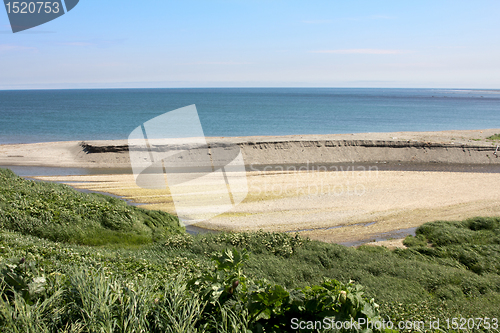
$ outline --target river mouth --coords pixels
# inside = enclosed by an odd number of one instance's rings
[[[379,162],[363,163],[357,162],[355,163],[298,163],[280,164],[258,165],[254,164],[245,166],[247,172],[294,172],[324,172],[331,171],[356,174],[356,173],[370,171],[370,172],[379,171],[409,171],[432,172],[465,172],[488,173],[500,173],[500,164],[471,164],[449,163],[424,163],[402,162]]]
[[[465,172],[488,173],[500,173],[500,164],[468,164],[446,163],[421,163],[399,162],[374,162],[370,163],[298,163],[259,165],[256,164],[246,165],[245,169],[248,172],[318,172],[333,171],[347,173],[352,173],[370,171],[410,171],[433,172]],[[88,175],[123,174],[132,174],[132,168],[90,168],[56,167],[30,166],[4,166],[0,165],[0,168],[6,168],[11,170],[19,176],[24,177],[47,176],[65,176]]]
[[[375,234],[370,237],[360,240],[345,242],[336,243],[342,245],[349,247],[355,247],[366,244],[374,242],[378,242],[390,240],[395,239],[401,239],[406,237],[410,235],[415,237],[416,233],[417,227],[412,227],[414,228],[401,229],[385,232]]]
[[[338,225],[330,227],[318,228],[302,229],[291,231],[286,231],[286,233],[291,233],[309,231],[328,230],[330,230],[344,228],[359,226],[365,227],[376,224],[377,222],[378,221],[373,221],[371,222],[365,222],[352,224],[346,225]]]
[[[375,242],[385,241],[395,239],[401,239],[406,237],[410,235],[415,236],[417,227],[413,227],[411,228],[399,229],[386,232],[381,232],[372,234],[368,237],[364,237],[363,239],[345,242],[335,242],[338,244],[343,245],[349,247],[356,247],[365,244]],[[304,229],[293,231],[287,231],[286,233],[302,232],[309,231],[331,230],[336,229],[355,227],[367,227],[375,224],[379,221],[373,221],[367,222],[357,223],[345,225],[340,225],[329,227],[322,228]]]
[[[64,167],[55,167],[33,166],[12,166],[14,165],[4,166],[0,165],[0,168],[10,169],[12,171],[17,175],[21,177],[30,177],[53,176],[70,176],[93,175],[116,174],[132,174],[132,168],[86,168]]]

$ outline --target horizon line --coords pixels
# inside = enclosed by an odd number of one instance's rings
[[[489,91],[500,91],[500,88],[475,88],[453,87],[401,87],[387,86],[383,87],[365,86],[289,86],[216,86],[218,87],[210,86],[181,86],[179,87],[72,87],[68,88],[58,87],[53,88],[49,87],[37,87],[31,88],[27,87],[21,88],[0,88],[0,91],[18,91],[41,90],[115,90],[120,89],[124,90],[133,89],[205,89],[416,89],[425,90],[435,89],[444,90],[442,89],[451,90],[466,90]]]

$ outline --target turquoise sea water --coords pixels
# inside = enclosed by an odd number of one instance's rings
[[[147,120],[169,111],[192,104],[196,104],[203,128],[206,136],[233,136],[343,133],[409,131],[435,131],[439,130],[500,128],[500,90],[404,89],[308,88],[249,88],[229,89],[123,89],[0,91],[0,144],[72,140],[113,139],[126,139],[132,130]]]

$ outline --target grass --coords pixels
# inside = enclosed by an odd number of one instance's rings
[[[496,140],[494,141],[499,140],[500,140],[500,134],[495,134],[486,138],[490,140]]]
[[[253,332],[272,331],[278,327],[284,332],[292,331],[286,319],[295,316],[316,318],[326,311],[344,311],[342,289],[353,299],[359,296],[369,309],[371,297],[380,305],[378,315],[396,322],[400,320],[430,320],[452,318],[500,318],[500,218],[475,218],[462,221],[439,221],[428,223],[417,229],[417,236],[405,239],[406,249],[389,250],[382,247],[362,246],[356,249],[304,239],[297,235],[265,232],[207,234],[191,236],[181,231],[176,219],[166,213],[146,211],[125,205],[122,201],[104,196],[79,193],[66,186],[24,180],[7,171],[0,171],[0,248],[1,274],[0,331],[5,332],[244,332],[247,328]],[[311,312],[294,312],[291,295],[302,295],[302,300],[323,299],[336,300],[329,307]],[[235,281],[240,281],[236,295],[229,293]],[[355,288],[364,285],[364,296]],[[102,241],[92,241],[92,237],[102,237]],[[246,250],[249,258],[243,259]]]
[[[69,243],[88,245],[122,244],[135,245],[150,243],[155,239],[173,233],[182,233],[183,229],[180,225],[178,219],[164,212],[147,210],[127,205],[124,201],[104,195],[80,193],[66,185],[29,181],[23,179],[17,176],[9,170],[0,169],[0,228],[25,234],[35,235],[42,238]]]

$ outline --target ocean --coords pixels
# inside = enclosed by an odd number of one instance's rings
[[[408,89],[313,88],[219,88],[201,89],[121,89],[0,91],[0,144],[77,140],[97,140],[126,139],[133,129],[148,120],[169,111],[196,103],[205,136],[236,136],[346,133],[483,129],[500,127],[500,90]]]

